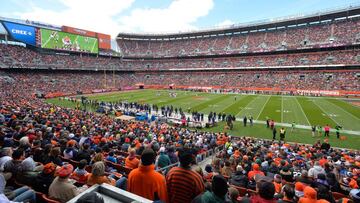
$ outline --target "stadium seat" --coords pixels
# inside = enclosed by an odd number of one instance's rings
[[[60,202],[54,199],[52,199],[45,194],[42,194],[41,199],[42,197],[42,200],[48,203],[60,203]]]

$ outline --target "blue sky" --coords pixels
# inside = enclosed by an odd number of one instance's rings
[[[103,0],[99,1],[91,0],[2,0],[0,8],[0,16],[5,17],[35,20],[50,23],[57,25],[67,25],[109,34],[113,37],[120,32],[139,32],[152,33],[173,32],[193,30],[204,28],[242,23],[266,19],[271,19],[285,16],[311,13],[323,10],[352,5],[360,5],[360,0]]]

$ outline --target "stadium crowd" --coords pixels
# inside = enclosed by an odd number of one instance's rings
[[[292,89],[334,90],[356,90],[360,89],[359,76],[359,72],[355,70],[351,70],[347,71],[267,71],[246,71],[210,72],[184,72],[151,74],[143,73],[136,74],[137,81],[150,85],[158,85],[171,84],[189,86],[212,86],[250,88],[275,88],[287,90]]]
[[[277,89],[289,91],[304,90],[339,90],[356,91],[360,89],[360,85],[359,80],[360,72],[356,70],[330,70],[326,71],[322,70],[312,71],[247,71],[232,71],[184,72],[174,72],[123,73],[109,74],[106,76],[101,72],[75,72],[53,71],[24,70],[20,71],[0,71],[0,86],[2,90],[0,95],[7,95],[15,98],[28,93],[35,94],[40,93],[46,95],[53,93],[61,93],[61,95],[73,95],[80,91],[84,93],[91,93],[92,91],[125,88],[135,88],[136,84],[153,85],[158,85],[166,87],[172,83],[174,87],[189,86],[205,87],[214,86],[223,88],[246,89],[266,88],[271,89]]]
[[[147,60],[125,59],[106,57],[99,57],[83,55],[82,56],[74,55],[62,55],[44,54],[19,46],[8,45],[0,44],[0,67],[7,68],[42,68],[46,69],[50,68],[54,69],[97,70],[118,70],[145,71],[154,70],[185,69],[193,68],[200,69],[223,68],[231,69],[232,68],[270,67],[287,67],[302,66],[316,69],[317,66],[331,66],[358,65],[360,61],[360,57],[359,50],[355,49],[351,50],[335,51],[325,51],[309,53],[280,54],[272,55],[244,56],[230,57],[193,59],[189,58],[185,59],[152,59]]]
[[[62,202],[66,202],[95,183],[107,183],[157,202],[311,202],[335,202],[334,198],[341,202],[359,202],[358,178],[360,162],[359,150],[332,149],[327,142],[316,143],[312,146],[246,138],[233,138],[224,133],[199,132],[158,122],[137,122],[116,120],[105,115],[58,107],[47,104],[33,95],[37,90],[45,92],[61,91],[71,93],[81,90],[90,90],[94,88],[101,88],[101,78],[97,72],[92,74],[41,72],[5,72],[1,73],[0,112],[0,144],[1,148],[0,167],[2,173],[0,177],[0,200],[4,202],[11,200],[17,202],[30,200],[37,201],[50,198]],[[202,154],[215,149],[220,149],[211,164],[203,168],[191,169],[195,160],[201,160]],[[158,171],[157,170],[175,163],[174,167]],[[337,73],[346,77],[347,73]],[[343,198],[353,199],[348,201]]]
[[[194,38],[165,40],[159,40],[127,39],[118,39],[118,46],[122,49],[125,56],[138,57],[159,57],[182,56],[207,55],[222,55],[238,53],[251,53],[266,52],[282,50],[289,50],[319,47],[334,47],[354,44],[359,41],[359,18],[351,18],[353,19],[341,20],[310,25],[305,25],[288,28],[277,29],[270,31],[264,31],[236,34],[220,36],[211,36],[198,38]]]
[[[1,150],[0,167],[2,171],[0,182],[2,186],[2,200],[24,201],[38,198],[34,191],[43,193],[44,198],[51,198],[62,202],[66,202],[93,184],[107,183],[141,196],[159,202],[335,202],[334,197],[343,202],[348,198],[356,202],[360,201],[359,180],[360,155],[358,151],[331,148],[327,142],[314,144],[313,146],[283,143],[245,138],[233,138],[223,133],[199,132],[155,122],[151,123],[114,120],[110,117],[93,113],[52,106],[35,98],[31,100],[24,98],[13,100],[2,98],[0,109],[0,140]],[[203,153],[217,147],[221,150],[216,155],[211,165],[202,168],[190,169],[195,159]],[[160,173],[155,170],[168,166],[179,161],[180,165]],[[10,188],[5,187],[6,181],[12,186],[20,187],[12,192]]]

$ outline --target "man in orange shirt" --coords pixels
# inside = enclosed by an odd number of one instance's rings
[[[155,171],[155,166],[154,164],[156,155],[154,151],[150,148],[146,148],[143,152],[141,156],[141,161],[139,167],[131,171],[128,178],[128,191],[143,197],[154,201],[156,200],[160,200],[166,203],[168,198],[167,195],[167,189],[166,184],[165,177],[159,173]]]
[[[129,149],[129,154],[127,158],[125,160],[125,167],[127,167],[133,169],[138,167],[139,165],[139,161],[140,163],[139,159],[137,159],[135,155],[136,152],[134,148],[130,148],[132,149]]]

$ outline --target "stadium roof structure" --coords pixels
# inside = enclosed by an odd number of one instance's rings
[[[233,25],[229,26],[206,29],[195,31],[182,32],[174,33],[146,34],[134,33],[120,33],[117,35],[117,39],[134,40],[169,40],[199,37],[208,36],[215,36],[230,35],[242,33],[246,33],[252,31],[256,31],[273,29],[277,29],[283,27],[295,26],[313,23],[317,23],[321,22],[332,21],[338,19],[343,19],[355,17],[360,17],[360,5],[356,6],[352,6],[344,8],[326,11],[319,12],[306,15],[301,15],[284,17],[275,19],[264,20],[253,22]]]

